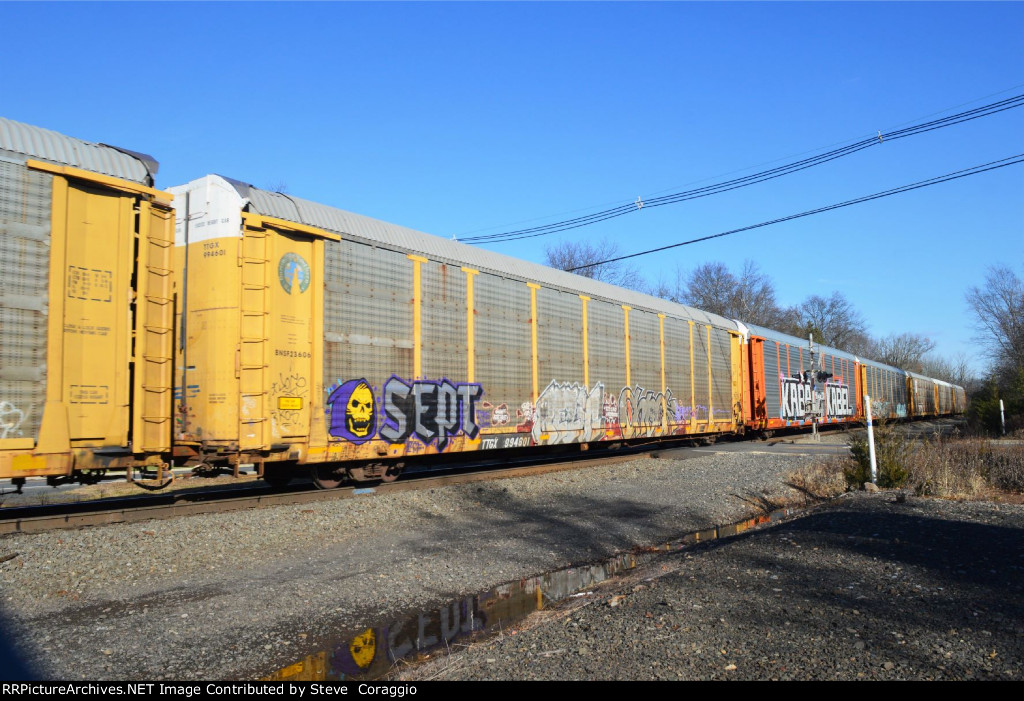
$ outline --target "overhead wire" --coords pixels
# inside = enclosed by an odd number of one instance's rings
[[[909,184],[834,204],[719,233],[594,262],[566,269],[572,272],[680,247],[793,220],[906,192],[997,169],[1024,162],[1024,152],[1013,156]]]
[[[841,158],[880,144],[951,126],[994,114],[1024,105],[1024,93],[941,118],[878,134],[827,152],[745,176],[709,185],[636,202],[631,202],[593,213],[553,223],[495,234],[468,237],[457,239],[466,244],[495,243],[538,237],[575,229],[622,216],[646,208],[663,206],[726,192],[794,173]]]

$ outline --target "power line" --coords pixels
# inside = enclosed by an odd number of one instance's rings
[[[884,191],[807,211],[703,237],[608,259],[566,269],[571,272],[663,251],[784,222],[889,196],[997,169],[1024,162],[1024,153],[1006,158]]]
[[[1024,105],[1024,94],[1022,94],[945,117],[882,133],[824,153],[746,176],[698,188],[653,198],[642,202],[643,208],[658,207],[726,192],[797,172],[838,159],[879,144],[951,126],[1011,109]],[[538,237],[582,227],[622,216],[640,210],[640,200],[590,214],[549,224],[495,234],[458,239],[465,243],[496,243]]]

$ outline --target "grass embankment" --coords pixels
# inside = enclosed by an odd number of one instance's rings
[[[880,424],[874,429],[878,487],[911,489],[916,495],[958,499],[999,498],[1024,499],[1024,432],[1010,441],[994,441],[984,437],[940,436],[922,439],[907,436],[898,425]],[[858,489],[870,480],[870,461],[868,441],[865,434],[851,437],[850,443],[852,456],[824,461],[798,469],[790,475],[790,482],[801,490],[823,498],[835,496],[845,491]]]

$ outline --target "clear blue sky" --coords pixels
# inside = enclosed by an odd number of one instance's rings
[[[540,216],[538,223],[744,173],[935,115],[1024,93],[1024,3],[286,3],[16,3],[0,3],[2,116],[151,154],[162,163],[157,185],[169,187],[214,172],[267,187],[284,182],[289,193],[443,236],[507,229]],[[853,301],[877,336],[906,330],[930,335],[945,355],[971,350],[972,320],[963,298],[966,288],[983,280],[987,265],[1005,262],[1024,275],[1024,164],[895,197],[636,260],[649,279],[715,259],[737,268],[751,257],[775,280],[782,304],[839,289]],[[564,238],[609,237],[627,253],[772,219],[1024,152],[1024,107],[991,117],[889,144],[799,174],[694,202],[652,209],[570,233],[492,247],[512,255],[543,262],[544,245]]]

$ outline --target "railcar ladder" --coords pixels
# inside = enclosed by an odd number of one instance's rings
[[[138,406],[133,417],[133,453],[158,453],[170,450],[172,417],[173,329],[174,320],[172,259],[174,242],[173,213],[169,208],[143,201],[140,205],[139,257],[138,291],[135,328],[135,401]]]
[[[267,431],[269,425],[268,416],[266,377],[269,365],[268,353],[268,312],[270,264],[269,253],[271,238],[265,229],[253,227],[246,223],[243,229],[239,262],[241,270],[240,332],[238,353],[239,383],[239,450],[257,450],[269,447]]]

